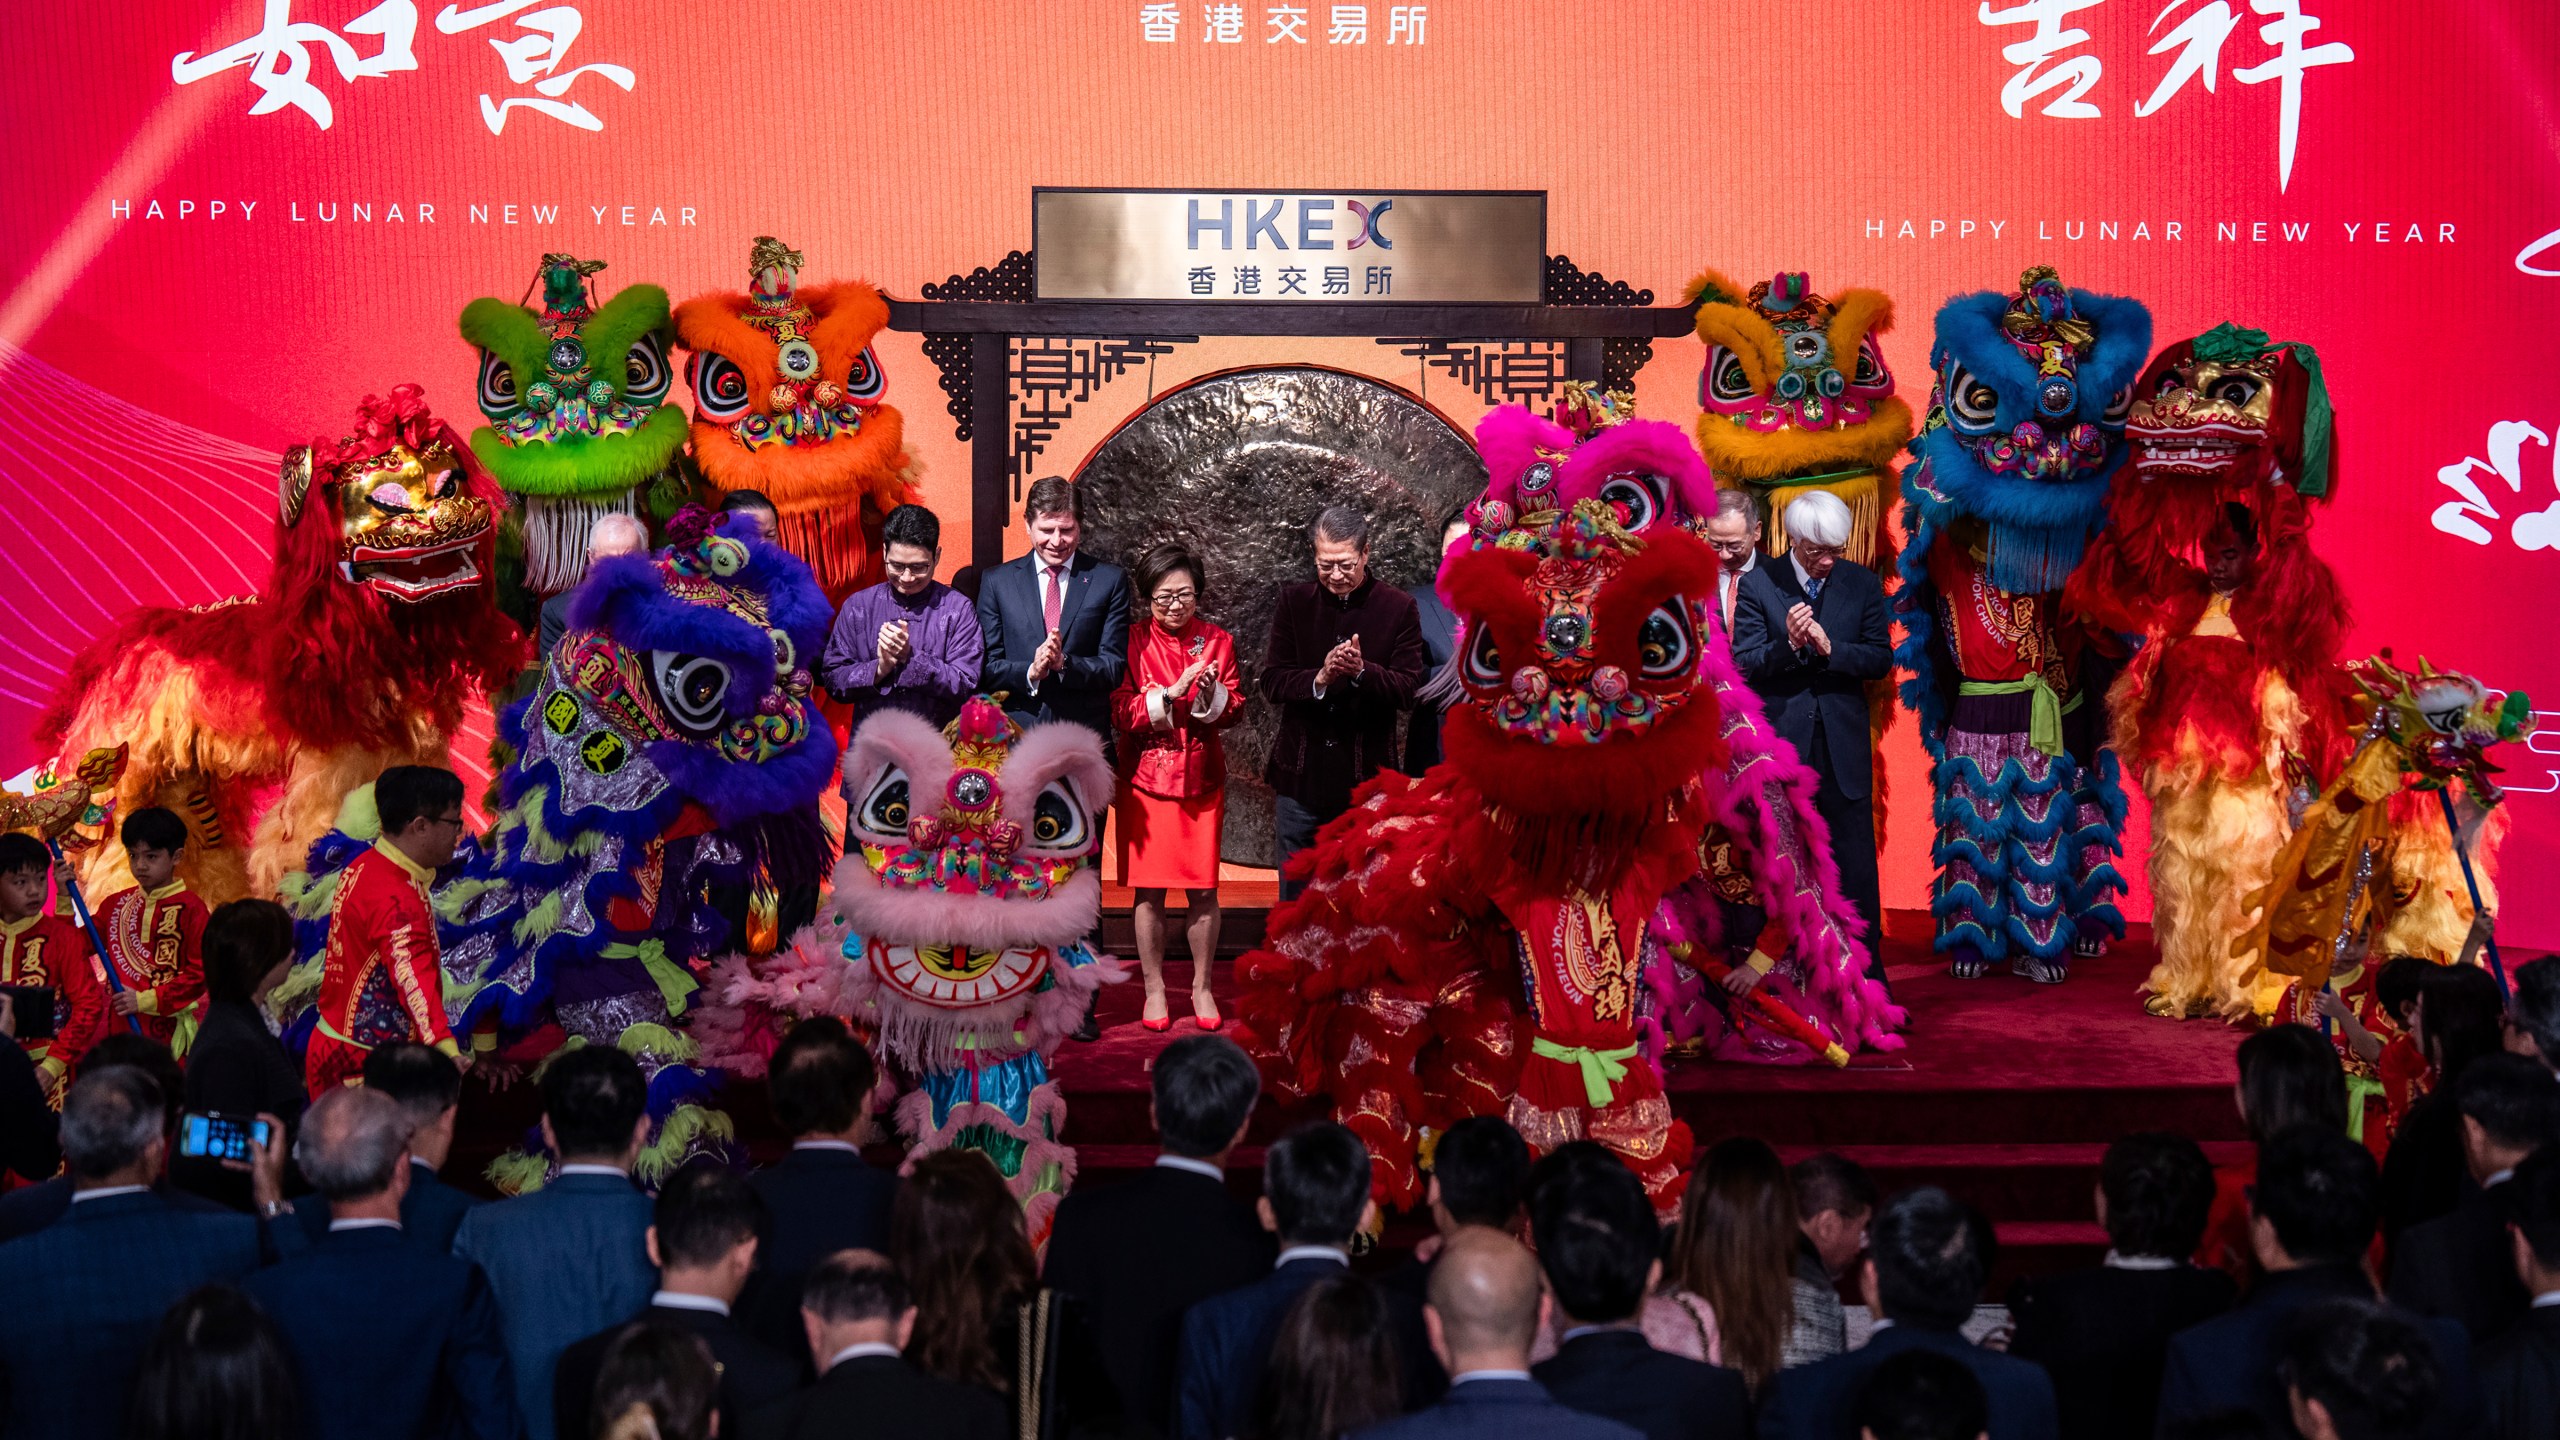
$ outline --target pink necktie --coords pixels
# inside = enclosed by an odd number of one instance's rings
[[[1062,599],[1058,570],[1054,567],[1044,568],[1044,593],[1043,606],[1045,627],[1050,634],[1059,632],[1062,610]]]

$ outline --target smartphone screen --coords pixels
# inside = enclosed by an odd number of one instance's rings
[[[247,1163],[255,1151],[268,1143],[270,1126],[264,1121],[216,1113],[191,1111],[182,1116],[178,1152],[181,1156]]]

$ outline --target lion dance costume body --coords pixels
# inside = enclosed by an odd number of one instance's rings
[[[692,453],[707,488],[720,496],[751,488],[774,502],[781,520],[780,543],[809,561],[832,602],[883,578],[880,529],[889,511],[911,498],[912,461],[903,450],[901,415],[883,402],[886,379],[872,342],[888,321],[888,306],[875,287],[858,281],[801,287],[797,278],[805,257],[771,237],[758,237],[750,257],[748,293],[710,293],[686,300],[673,312],[677,335],[688,350],[687,377],[695,396]]]
[[[468,843],[434,889],[446,1010],[455,1032],[494,1030],[511,1058],[535,1059],[564,1043],[617,1045],[642,1062],[656,1125],[638,1173],[651,1182],[693,1153],[723,1144],[730,1122],[701,1103],[717,1080],[679,1023],[699,985],[691,965],[720,951],[726,935],[706,889],[739,878],[748,858],[722,832],[771,814],[814,804],[835,764],[832,738],[810,698],[809,661],[832,617],[805,564],[776,546],[719,535],[716,518],[696,508],[669,521],[669,550],[604,560],[582,588],[534,692],[503,717],[500,736],[515,756],[497,779],[492,832]],[[310,870],[287,884],[306,956],[323,946],[332,883],[365,838],[356,824],[314,846]],[[550,1159],[520,1153],[500,1158],[491,1176],[509,1190],[538,1185]],[[305,963],[274,1003],[285,1011],[318,982],[316,963]]]
[[[1820,870],[1827,844],[1804,794],[1730,782],[1776,741],[1751,707],[1723,703],[1744,690],[1708,656],[1715,560],[1682,523],[1699,518],[1712,485],[1677,427],[1636,420],[1602,429],[1577,446],[1575,430],[1510,409],[1489,415],[1478,435],[1493,481],[1474,509],[1472,535],[1444,561],[1439,585],[1464,626],[1454,670],[1461,696],[1444,721],[1448,761],[1420,778],[1380,774],[1309,851],[1307,891],[1274,913],[1267,946],[1241,961],[1245,1036],[1284,1095],[1325,1094],[1376,1157],[1380,1200],[1409,1207],[1422,1196],[1415,1160],[1422,1134],[1474,1114],[1503,1114],[1540,1150],[1589,1137],[1623,1155],[1660,1206],[1674,1205],[1692,1144],[1641,1053],[1668,1009],[1699,1002],[1663,981],[1649,933],[1675,890],[1701,875],[1711,835],[1720,835],[1823,977],[1805,976],[1844,1043],[1878,1043],[1900,1015],[1860,988],[1854,919]]]
[[[260,593],[191,608],[149,607],[133,611],[80,652],[34,734],[61,757],[122,748],[126,762],[109,798],[113,814],[164,804],[190,821],[181,873],[209,905],[272,889],[332,823],[344,794],[393,763],[444,763],[469,699],[505,682],[523,663],[524,637],[494,606],[490,578],[501,495],[451,429],[431,415],[416,385],[362,403],[351,435],[289,451],[282,467],[272,570]],[[90,893],[105,894],[125,883],[121,846],[91,845],[80,878]]]
[[[2032,268],[2014,295],[1983,292],[1951,300],[1937,315],[1932,403],[1903,478],[1907,535],[1894,608],[1906,634],[1894,655],[1933,766],[1936,947],[1959,977],[1978,977],[2005,960],[2014,973],[2045,984],[2062,981],[2073,953],[2094,954],[2124,929],[2113,899],[2124,884],[2114,865],[2125,808],[2113,753],[2102,746],[2100,706],[2083,635],[2060,614],[2061,593],[2101,521],[2108,481],[2126,457],[2122,431],[2150,340],[2150,315],[2138,302],[2065,287],[2048,267]]]
[[[850,845],[836,872],[831,908],[783,954],[761,962],[738,956],[722,962],[700,1027],[716,1063],[758,1074],[791,1017],[834,1013],[870,1034],[898,1074],[914,1086],[897,1107],[913,1155],[956,1146],[985,1152],[1023,1203],[1034,1240],[1040,1240],[1075,1173],[1074,1151],[1062,1141],[1066,1107],[1047,1067],[1058,1046],[1079,1026],[1099,985],[1123,979],[1120,962],[1093,954],[1083,943],[1100,913],[1100,816],[1113,791],[1113,773],[1092,730],[1063,721],[1018,728],[992,699],[980,695],[941,733],[916,715],[883,710],[857,728],[844,765]]]
[[[595,521],[608,513],[642,513],[642,490],[675,480],[687,431],[681,406],[667,403],[674,379],[666,348],[673,336],[668,298],[661,286],[629,285],[599,305],[590,280],[606,263],[548,253],[536,277],[540,308],[488,296],[468,303],[459,320],[461,335],[479,350],[478,405],[489,423],[471,436],[472,450],[516,503],[504,541],[501,589],[516,605],[522,589],[543,598],[574,587],[585,574],[587,539]]]
[[[2335,494],[2333,425],[2317,355],[2306,345],[2271,345],[2264,334],[2227,324],[2161,351],[2139,379],[2126,430],[2134,451],[2109,490],[2109,521],[2067,591],[2067,609],[2142,642],[2109,694],[2115,747],[2130,763],[2151,800],[2153,927],[2160,958],[2145,983],[2153,1013],[2238,1018],[2271,1014],[2286,981],[2231,951],[2244,897],[2264,885],[2298,815],[2344,756],[2345,676],[2337,657],[2349,614],[2338,578],[2311,548],[2312,503]],[[2217,545],[2239,553],[2217,591],[2207,551]]]

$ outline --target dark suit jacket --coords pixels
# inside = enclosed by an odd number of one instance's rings
[[[238,1282],[261,1264],[260,1222],[244,1215],[182,1208],[154,1192],[100,1198],[71,1206],[57,1223],[0,1247],[0,1384],[7,1396],[0,1408],[0,1433],[13,1437],[107,1437],[121,1433],[122,1405],[134,1368],[169,1306],[202,1284]]]
[[[2480,1350],[2479,1376],[2488,1435],[2495,1440],[2548,1440],[2555,1416],[2560,1416],[2560,1306],[2545,1306],[2534,1310]]]
[[[2100,1440],[2146,1440],[2153,1432],[2167,1345],[2173,1335],[2230,1310],[2237,1290],[2228,1274],[2184,1264],[2166,1271],[2098,1267],[2022,1280],[2009,1299],[2016,1327],[2009,1354],[2042,1365],[2052,1382],[2063,1434]]]
[[[1481,1379],[1453,1386],[1436,1406],[1357,1432],[1361,1440],[1641,1440],[1642,1433],[1624,1424],[1563,1405],[1535,1380]]]
[[[1455,648],[1458,621],[1429,582],[1405,588],[1415,602],[1424,650],[1424,680],[1426,684],[1451,659]],[[1439,738],[1444,708],[1417,700],[1407,723],[1406,738],[1397,768],[1404,774],[1419,776],[1444,759]]]
[[[1623,1329],[1581,1335],[1565,1342],[1553,1357],[1533,1367],[1533,1376],[1556,1401],[1572,1409],[1626,1424],[1651,1440],[1749,1440],[1751,1424],[1748,1390],[1735,1371],[1655,1350],[1639,1330]]]
[[[795,1149],[775,1164],[754,1172],[748,1180],[766,1204],[770,1221],[755,1270],[734,1312],[741,1325],[760,1342],[793,1358],[805,1378],[827,1357],[809,1357],[798,1305],[807,1275],[820,1259],[846,1248],[887,1252],[888,1223],[898,1181],[895,1172],[870,1166],[856,1153],[823,1148]]]
[[[0,1170],[13,1171],[28,1181],[39,1181],[52,1174],[61,1162],[57,1141],[58,1118],[50,1107],[32,1062],[14,1039],[0,1036]]]
[[[983,642],[983,689],[1008,692],[1007,708],[1019,724],[1059,718],[1086,725],[1102,736],[1108,753],[1112,738],[1108,701],[1126,666],[1130,597],[1124,571],[1080,551],[1070,560],[1060,622],[1066,668],[1043,681],[1037,695],[1030,693],[1028,665],[1046,637],[1042,588],[1036,556],[1026,555],[986,571],[976,602]]]
[[[1425,677],[1420,623],[1413,597],[1372,577],[1346,597],[1336,597],[1312,581],[1284,587],[1276,603],[1266,656],[1258,681],[1265,698],[1281,708],[1281,718],[1264,776],[1274,790],[1323,817],[1345,810],[1351,790],[1393,761],[1397,712],[1409,705]],[[1313,685],[1329,650],[1356,633],[1365,660],[1360,674],[1331,684],[1319,699]]]
[[[369,1437],[466,1435],[476,1440],[514,1440],[518,1415],[494,1298],[479,1270],[468,1262],[412,1242],[396,1229],[366,1228],[327,1233],[316,1247],[286,1263],[250,1276],[243,1288],[278,1325],[295,1362],[307,1434],[314,1440],[365,1440]]]
[[[2393,1253],[2389,1296],[2392,1302],[2421,1315],[2451,1318],[2462,1324],[2475,1346],[2493,1338],[2526,1315],[2532,1299],[2514,1270],[2501,1186],[2469,1195],[2450,1213],[2405,1231]]]
[[[302,1069],[266,1028],[255,1007],[245,1002],[211,1001],[206,1004],[200,1029],[186,1056],[184,1103],[187,1109],[241,1115],[274,1114],[286,1122],[288,1154],[307,1096]],[[172,1157],[169,1171],[174,1184],[240,1211],[253,1209],[250,1180],[246,1174],[224,1168],[217,1160]],[[315,1201],[297,1201],[297,1213]]]
[[[1205,1175],[1158,1165],[1118,1184],[1074,1191],[1059,1205],[1046,1255],[1044,1283],[1080,1301],[1080,1334],[1068,1338],[1069,1375],[1100,1369],[1109,1393],[1079,1395],[1072,1407],[1079,1422],[1097,1422],[1114,1415],[1142,1433],[1171,1433],[1177,1352],[1185,1312],[1195,1304],[1268,1275],[1277,1250],[1252,1209]]]
[[[1858,1431],[1851,1418],[1858,1393],[1869,1375],[1891,1356],[1920,1347],[1954,1358],[1974,1373],[1988,1394],[1990,1440],[2056,1440],[2059,1435],[2053,1388],[2045,1372],[2033,1363],[1971,1344],[1958,1333],[1898,1323],[1877,1331],[1864,1347],[1799,1368],[1781,1371],[1764,1396],[1758,1431],[1763,1440],[1856,1440]]]
[[[1833,646],[1828,656],[1813,648],[1799,652],[1788,643],[1786,616],[1795,604],[1808,603],[1790,558],[1763,558],[1740,582],[1732,644],[1736,665],[1763,700],[1773,726],[1801,755],[1810,756],[1817,723],[1826,731],[1834,780],[1848,799],[1862,799],[1872,794],[1872,752],[1865,682],[1890,674],[1891,642],[1882,583],[1873,572],[1846,560],[1835,563],[1814,611]]]
[[[743,1433],[746,1440],[833,1440],[846,1436],[893,1436],[903,1440],[1006,1440],[1012,1433],[1011,1415],[1004,1401],[987,1391],[925,1375],[899,1357],[866,1356],[839,1363],[816,1384],[750,1415]]]
[[[411,1243],[441,1254],[452,1250],[454,1237],[466,1213],[487,1202],[442,1181],[433,1168],[413,1158],[409,1187],[401,1207],[402,1233]],[[315,1194],[295,1201],[295,1211],[314,1240],[326,1234],[332,1217],[329,1201]]]
[[[796,1357],[758,1341],[730,1317],[707,1311],[652,1304],[630,1320],[661,1320],[702,1339],[719,1368],[720,1433],[725,1436],[739,1435],[746,1416],[790,1395],[801,1384],[801,1366]],[[561,1355],[555,1371],[553,1403],[557,1436],[580,1440],[590,1435],[594,1392],[604,1356],[614,1336],[626,1322],[618,1322],[569,1346]]]
[[[56,1177],[0,1195],[0,1243],[16,1240],[52,1225],[69,1211],[73,1186],[65,1175]],[[190,1192],[169,1186],[165,1181],[154,1191],[174,1209],[195,1214],[234,1214],[238,1212]],[[276,1258],[272,1246],[268,1247],[267,1260]],[[307,1199],[296,1203],[296,1210],[312,1201]]]
[[[533,1440],[553,1440],[552,1372],[560,1352],[579,1339],[641,1311],[656,1288],[658,1274],[647,1257],[644,1236],[652,1221],[650,1200],[625,1177],[581,1174],[560,1176],[535,1192],[470,1211],[457,1231],[453,1253],[477,1263],[487,1275],[501,1313],[519,1412]]]
[[[1183,1318],[1177,1361],[1176,1432],[1184,1440],[1220,1440],[1241,1434],[1251,1420],[1265,1363],[1277,1330],[1292,1303],[1319,1280],[1345,1272],[1341,1263],[1319,1259],[1300,1259],[1281,1266],[1249,1284],[1193,1305]],[[1420,1316],[1392,1291],[1386,1296],[1396,1329],[1408,1403],[1433,1388],[1429,1377],[1437,1371],[1423,1343]]]
[[[2404,1234],[2419,1225],[2453,1212],[2467,1196],[2477,1196],[2478,1188],[2470,1177],[2462,1147],[2460,1115],[2451,1083],[2439,1083],[2437,1088],[2413,1103],[2394,1133],[2382,1169],[2382,1231],[2387,1246],[2396,1253]]]
[[[2277,1372],[2291,1323],[2301,1311],[2321,1301],[2341,1297],[2372,1300],[2372,1290],[2359,1265],[2331,1263],[2262,1276],[2238,1309],[2174,1336],[2168,1346],[2157,1424],[2162,1435],[2179,1422],[2226,1409],[2247,1409],[2263,1417],[2276,1434],[2286,1433],[2291,1424],[2287,1394]],[[2430,1437],[2460,1437],[2474,1422],[2477,1395],[2471,1371],[2469,1343],[2460,1325],[2447,1319],[2421,1321],[2436,1347],[2444,1381],[2443,1397],[2426,1432]]]

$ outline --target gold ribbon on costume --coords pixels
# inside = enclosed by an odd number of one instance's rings
[[[2049,756],[2058,757],[2065,753],[2062,725],[2063,716],[2079,708],[2083,697],[2075,693],[2067,702],[2059,697],[2041,674],[2014,681],[2001,682],[1965,680],[1960,683],[1958,693],[1962,696],[1999,696],[2026,693],[2031,695],[2029,738],[2032,747]]]
[[[1638,1047],[1632,1044],[1620,1048],[1601,1050],[1580,1046],[1566,1046],[1543,1037],[1532,1037],[1532,1051],[1541,1058],[1576,1065],[1580,1070],[1588,1103],[1596,1108],[1605,1106],[1612,1101],[1614,1085],[1627,1076],[1627,1061],[1637,1056]]]

